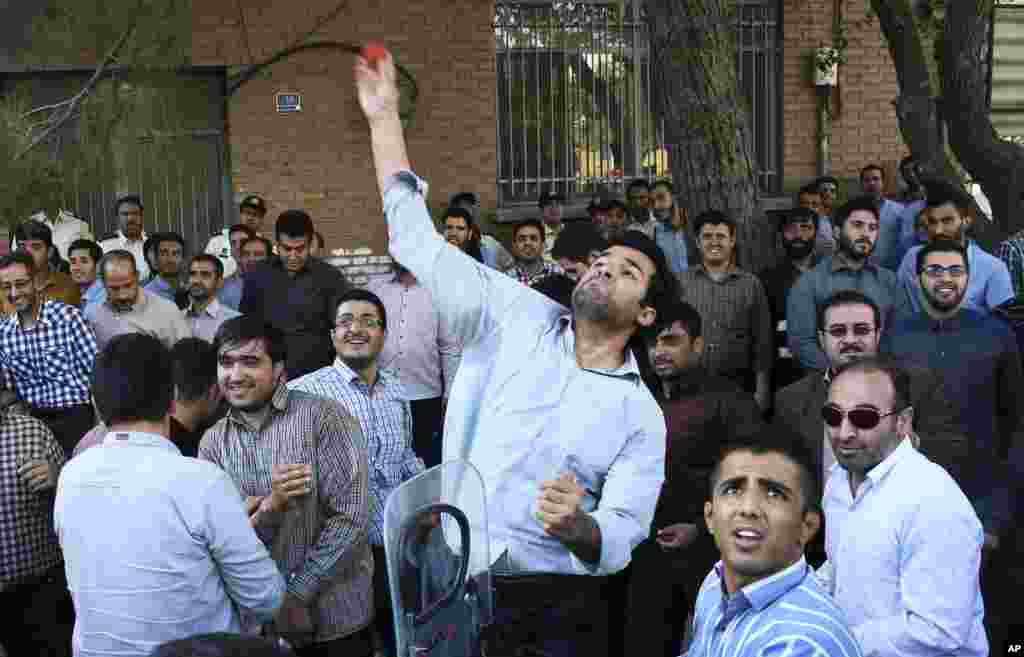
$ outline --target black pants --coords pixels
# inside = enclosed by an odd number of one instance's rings
[[[495,617],[491,635],[487,638],[488,654],[503,657],[611,657],[608,642],[608,601],[606,596],[607,578],[578,575],[496,575],[494,579],[495,601]]]
[[[375,618],[373,626],[382,642],[382,649],[386,657],[395,657],[396,651],[396,641],[390,590],[385,551],[382,546],[372,546],[372,550],[374,562],[374,575],[373,579]]]
[[[624,628],[621,654],[646,655],[650,657],[677,657],[681,652],[680,645],[685,633],[687,616],[693,609],[701,584],[716,562],[719,554],[712,537],[703,531],[689,547],[677,550],[664,550],[650,537],[633,550],[626,589]]]
[[[442,447],[441,432],[443,423],[442,398],[436,398],[410,401],[413,424],[413,448],[416,455],[420,457],[428,468],[441,464],[442,456]]]
[[[71,458],[74,448],[84,435],[95,426],[96,420],[93,407],[87,403],[56,410],[33,408],[32,415],[43,422],[51,430],[57,441],[63,448],[67,459]]]
[[[373,657],[373,647],[372,634],[369,628],[365,628],[357,632],[345,637],[324,642],[311,644],[294,651],[298,657]]]
[[[43,655],[57,657],[67,657],[71,655],[71,642],[75,618],[74,607],[67,585],[63,565],[59,565],[46,573],[0,593],[0,609],[4,610],[5,619],[0,624],[0,641],[10,657]]]

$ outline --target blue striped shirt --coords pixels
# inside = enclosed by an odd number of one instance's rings
[[[731,596],[726,593],[721,561],[717,564],[705,580],[698,595],[693,628],[693,640],[685,657],[765,657],[777,655],[791,657],[861,657],[861,651],[842,612],[818,584],[805,560],[801,558],[798,562],[779,572],[744,587]]]
[[[370,473],[369,479],[370,495],[372,504],[369,522],[369,537],[372,545],[383,546],[383,514],[387,497],[399,484],[423,471],[425,466],[412,450],[412,423],[410,405],[396,375],[388,369],[379,369],[377,382],[371,387],[366,385],[353,370],[337,358],[333,364],[291,381],[287,385],[289,389],[302,391],[340,402],[359,422],[367,442]]]

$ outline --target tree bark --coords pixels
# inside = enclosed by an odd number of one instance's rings
[[[692,217],[708,209],[720,210],[735,218],[739,227],[739,263],[745,269],[755,271],[775,261],[774,230],[764,230],[764,222],[756,216],[757,188],[750,142],[750,129],[737,82],[737,54],[735,42],[735,3],[730,0],[646,0],[646,13],[651,39],[653,88],[659,91],[653,102],[657,115],[664,119],[674,183],[679,202]]]

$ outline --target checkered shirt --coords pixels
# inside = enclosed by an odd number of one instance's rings
[[[1000,244],[997,255],[1006,265],[1009,271],[1015,294],[1018,298],[1024,294],[1024,231],[1020,231]]]
[[[411,409],[396,374],[389,370],[379,370],[377,383],[371,389],[339,358],[334,364],[289,382],[287,387],[338,401],[357,419],[367,440],[370,472],[370,492],[373,504],[370,516],[370,543],[376,546],[384,546],[383,519],[385,503],[389,494],[400,484],[424,470],[425,466],[412,450],[412,426]]]
[[[537,273],[531,274],[526,271],[517,265],[507,269],[504,273],[525,285],[530,286],[542,279],[553,274],[564,273],[563,269],[556,263],[544,262],[542,267]]]
[[[46,300],[41,305],[37,323],[29,329],[22,329],[17,313],[0,322],[0,371],[5,385],[16,392],[21,399],[36,408],[59,409],[90,403],[90,380],[97,351],[97,343],[93,332],[78,309],[55,300]]]
[[[60,545],[53,529],[52,492],[34,493],[17,476],[19,466],[29,460],[44,459],[59,467],[63,467],[65,460],[64,452],[49,430],[40,420],[14,413],[4,412],[0,414],[0,587],[13,585],[26,578],[39,575],[61,563]]]

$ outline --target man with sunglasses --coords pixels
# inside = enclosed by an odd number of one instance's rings
[[[966,193],[944,181],[934,181],[927,184],[927,196],[921,219],[927,231],[929,241],[940,239],[950,239],[965,247],[971,274],[964,296],[964,307],[987,313],[1014,297],[1014,290],[1009,271],[1005,263],[981,248],[975,241],[967,237],[972,220],[969,213],[971,199]],[[901,284],[907,292],[911,307],[918,312],[922,306],[916,259],[923,246],[914,246],[906,252],[899,267],[898,276]]]
[[[879,350],[938,372],[971,441],[935,445],[925,453],[950,472],[974,506],[984,528],[987,557],[983,574],[987,599],[994,602],[1002,575],[992,560],[1013,521],[1015,489],[1024,472],[1024,380],[1018,348],[1013,330],[1001,318],[965,307],[965,298],[974,274],[967,250],[957,241],[936,238],[916,253],[916,267],[923,311],[898,320],[884,336]]]
[[[984,533],[972,507],[950,474],[913,448],[911,437],[915,409],[910,402],[910,375],[891,362],[873,358],[858,360],[841,368],[832,381],[822,412],[827,436],[838,461],[830,469],[823,500],[828,560],[818,571],[819,580],[843,611],[864,654],[881,657],[940,655],[982,657],[990,654],[983,620],[985,612],[978,579]]]

